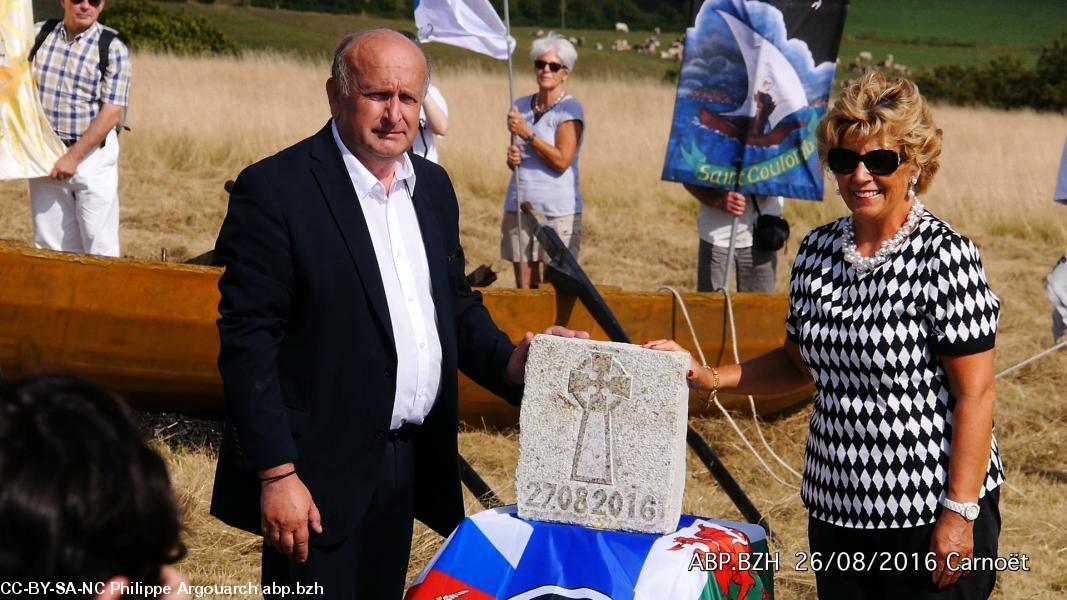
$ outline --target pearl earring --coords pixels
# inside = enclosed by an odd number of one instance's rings
[[[835,195],[837,196],[841,196],[841,192],[839,188],[835,188],[834,191]]]
[[[916,188],[918,177],[916,176],[910,180],[910,185],[908,193],[909,197],[912,199],[916,198]]]

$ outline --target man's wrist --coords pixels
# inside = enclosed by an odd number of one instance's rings
[[[256,473],[260,479],[273,477],[284,474],[284,473],[295,470],[295,464],[291,462],[260,470]]]

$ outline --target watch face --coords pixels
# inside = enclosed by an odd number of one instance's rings
[[[967,520],[972,521],[977,520],[979,513],[979,506],[976,504],[970,504],[965,506],[963,515]]]

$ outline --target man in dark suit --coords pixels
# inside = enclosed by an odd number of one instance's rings
[[[379,29],[347,37],[338,48],[326,88],[333,119],[317,134],[246,169],[236,181],[215,253],[226,269],[220,281],[220,370],[224,384],[228,420],[216,474],[211,513],[231,525],[264,535],[263,583],[304,587],[319,598],[398,599],[403,592],[414,516],[441,534],[448,534],[464,516],[457,464],[457,368],[511,402],[518,402],[530,333],[516,348],[493,323],[478,295],[466,283],[458,229],[458,206],[450,180],[440,167],[409,153],[428,79],[428,66],[420,49],[397,32]],[[576,333],[553,327],[550,332],[571,336]]]

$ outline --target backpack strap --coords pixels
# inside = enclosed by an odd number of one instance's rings
[[[43,24],[35,39],[34,44],[28,56],[28,62],[32,62],[34,59],[36,54],[45,40],[55,29],[61,21],[61,19],[48,19]]]
[[[119,33],[112,30],[101,26],[101,32],[98,41],[98,65],[101,78],[103,78],[109,65],[109,48],[113,40],[117,38],[122,39]]]

